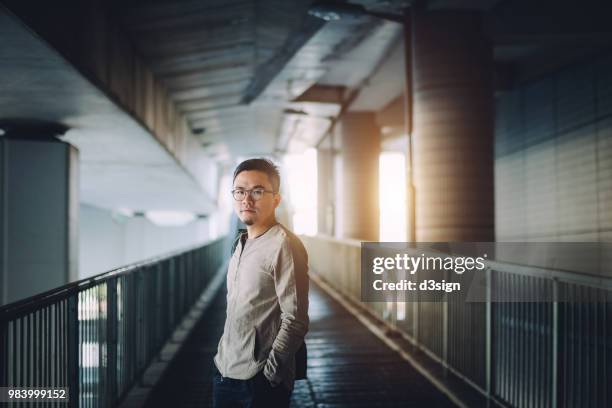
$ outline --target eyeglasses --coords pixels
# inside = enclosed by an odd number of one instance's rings
[[[231,191],[233,198],[237,201],[243,201],[248,193],[251,198],[255,201],[262,199],[265,193],[277,194],[273,191],[266,190],[262,188],[256,188],[251,190],[241,189],[235,189]]]

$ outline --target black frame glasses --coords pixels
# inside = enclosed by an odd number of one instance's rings
[[[250,190],[246,189],[235,189],[231,190],[233,198],[237,201],[242,201],[249,195],[253,201],[257,201],[262,199],[266,193],[276,194],[276,191],[266,190],[262,188],[255,188]]]

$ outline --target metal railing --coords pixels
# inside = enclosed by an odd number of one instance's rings
[[[597,407],[612,406],[612,284],[610,278],[592,278],[577,273],[554,271],[492,261],[486,273],[487,291],[502,291],[506,293],[545,292],[570,294],[575,301],[525,302],[491,302],[489,296],[485,302],[465,302],[463,298],[445,294],[445,301],[433,302],[430,294],[426,301],[419,301],[418,293],[404,303],[390,302],[365,303],[361,301],[361,242],[353,240],[340,240],[322,236],[301,238],[308,250],[311,269],[343,295],[400,331],[404,336],[428,355],[493,401],[503,406],[522,407]],[[454,274],[447,279],[460,280],[467,277]],[[599,299],[595,302],[584,301],[588,299]]]
[[[115,406],[140,377],[150,362],[157,354],[205,288],[220,265],[224,256],[224,239],[219,239],[202,246],[193,248],[124,267],[60,287],[18,302],[0,308],[0,386],[15,387],[68,387],[71,407],[106,407]],[[45,406],[67,406],[58,402],[47,402]],[[13,406],[25,406],[31,402],[19,402]]]

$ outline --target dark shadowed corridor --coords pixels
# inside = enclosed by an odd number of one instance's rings
[[[310,311],[311,325],[307,336],[308,358],[308,380],[296,381],[292,399],[292,407],[450,407],[455,405],[398,355],[384,344],[340,305],[311,282],[310,297]],[[199,322],[188,341],[162,380],[151,395],[146,407],[211,407],[211,382],[213,358],[216,351],[217,342],[222,333],[225,314],[225,290],[219,292],[214,302]]]

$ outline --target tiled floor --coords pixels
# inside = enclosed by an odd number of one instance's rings
[[[454,406],[447,398],[396,353],[388,348],[340,305],[311,283],[309,312],[311,323],[307,337],[308,355],[308,379],[296,382],[292,398],[292,407],[424,407],[429,408]],[[210,407],[212,359],[216,351],[217,342],[221,335],[225,316],[225,292],[221,291],[210,308],[197,325],[189,340],[149,399],[148,407]]]

